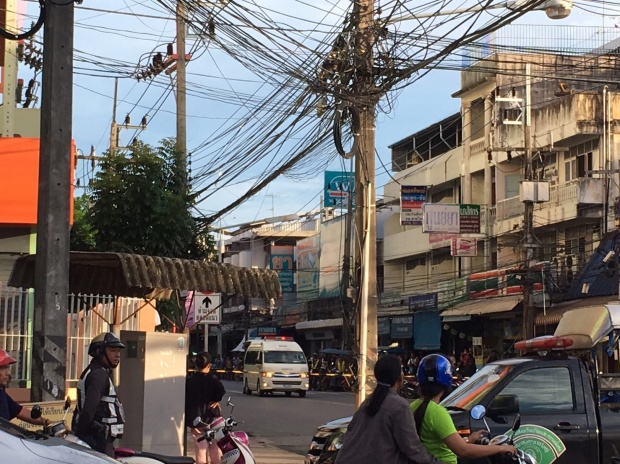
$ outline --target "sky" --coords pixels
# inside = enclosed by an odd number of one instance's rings
[[[176,135],[175,101],[170,77],[162,75],[152,81],[136,80],[128,74],[148,62],[153,52],[160,51],[165,55],[167,43],[174,43],[175,27],[173,17],[156,0],[85,0],[76,7],[74,45],[75,50],[73,110],[73,135],[77,148],[87,155],[93,146],[98,155],[108,149],[113,109],[115,76],[119,78],[116,118],[120,124],[129,113],[132,124],[138,124],[143,116],[148,115],[148,128],[144,131],[121,130],[121,144],[128,144],[135,135],[143,142],[155,145],[161,140]],[[248,133],[267,126],[268,111],[255,111],[251,102],[266,97],[273,91],[273,83],[284,78],[251,70],[231,58],[213,43],[206,44],[189,37],[186,48],[194,53],[188,66],[187,145],[194,175],[208,169],[214,155],[200,146],[207,144],[217,145],[216,135],[234,126],[236,136],[221,140],[218,150],[225,153],[227,145],[234,149],[235,138],[248,137]],[[376,145],[379,157],[376,174],[377,196],[381,198],[381,187],[391,179],[381,163],[389,170],[391,166],[389,145],[459,110],[459,101],[450,96],[459,89],[460,77],[456,59],[452,59],[451,70],[435,70],[397,93],[377,118]],[[307,172],[293,179],[282,177],[220,220],[223,227],[273,216],[318,210],[323,186],[323,169],[342,170],[343,162],[334,152]],[[313,48],[313,35],[304,33],[299,17],[325,25],[325,29],[339,25],[348,2],[337,0],[315,0],[315,4],[324,4],[323,9],[309,8],[300,12],[303,3],[291,0],[263,0],[256,4],[293,28],[299,28],[300,43],[289,51],[296,59]],[[250,166],[227,186],[210,188],[211,196],[199,204],[199,210],[206,215],[219,210],[238,197],[254,183],[254,178],[274,163],[281,154],[276,150],[259,166]],[[616,19],[586,12],[574,11],[563,25],[613,26]],[[93,173],[89,162],[79,162],[76,173],[81,185],[76,194],[87,192],[85,186]],[[523,24],[557,25],[540,12],[533,12],[516,22]],[[27,82],[33,75],[33,71],[23,65],[18,74]],[[461,8],[468,2],[445,2],[444,9]],[[236,125],[254,111],[255,121]],[[410,22],[396,25],[401,30],[413,27]],[[215,179],[210,175],[197,188]],[[253,2],[236,2],[251,7]],[[292,138],[304,139],[303,132]],[[30,5],[28,13],[35,12]],[[229,47],[238,46],[230,41]]]

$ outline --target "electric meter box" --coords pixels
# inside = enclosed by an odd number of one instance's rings
[[[531,202],[535,203],[548,202],[550,198],[550,183],[542,181],[520,181],[520,200],[523,202]]]
[[[180,457],[183,453],[184,434],[186,430],[184,413],[185,409],[185,389],[187,369],[188,338],[187,334],[130,331],[121,331],[121,340],[125,347],[121,355],[118,394],[124,408],[126,421],[120,446],[142,451],[146,451]]]

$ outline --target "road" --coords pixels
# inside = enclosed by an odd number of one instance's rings
[[[301,455],[305,455],[317,426],[334,419],[352,415],[354,411],[355,397],[353,393],[337,392],[308,392],[307,397],[302,399],[295,395],[288,397],[278,393],[264,397],[242,395],[242,382],[223,381],[228,395],[235,406],[234,417],[241,422],[237,430],[243,430],[260,442],[270,445]],[[224,416],[228,415],[229,411],[223,400],[222,404]]]

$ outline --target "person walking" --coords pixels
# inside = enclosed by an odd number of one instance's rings
[[[336,464],[382,463],[398,464],[430,464],[438,462],[423,446],[418,436],[408,402],[396,393],[403,384],[402,362],[394,355],[385,355],[376,362],[374,370],[377,386],[371,396],[364,401],[351,420],[344,438],[344,443],[337,456]]]
[[[121,350],[126,347],[116,335],[110,332],[105,332],[94,337],[89,346],[88,353],[93,359],[81,375],[77,385],[77,403],[72,422],[72,428],[76,436],[84,441],[95,450],[113,457],[114,453],[113,441],[123,435],[125,419],[124,411],[111,378],[111,371],[119,366]]]
[[[225,387],[216,375],[210,372],[211,368],[211,358],[209,353],[203,352],[196,355],[196,372],[191,378],[187,379],[186,388],[186,404],[185,408],[186,426],[190,428],[196,456],[196,464],[207,464],[207,454],[212,464],[219,464],[222,454],[216,443],[210,443],[206,440],[198,440],[204,435],[204,431],[193,426],[195,418],[200,417],[203,422],[208,423],[221,414],[221,408],[219,404],[226,392]]]

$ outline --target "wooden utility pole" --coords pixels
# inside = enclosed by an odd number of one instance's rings
[[[525,339],[531,339],[534,335],[534,325],[535,317],[533,295],[533,287],[534,277],[532,268],[534,252],[533,217],[534,203],[531,201],[524,201],[524,211],[523,244],[524,264],[526,271],[524,286],[523,317],[523,335]],[[530,64],[526,63],[526,69],[524,127],[525,166],[524,177],[525,181],[533,181],[533,167],[531,143],[531,77]]]
[[[45,0],[46,15],[44,30],[39,181],[35,278],[32,390],[32,401],[58,400],[65,398],[67,331],[67,305],[69,285],[70,202],[71,190],[72,125],[74,5],[72,1],[66,2]]]
[[[176,144],[181,154],[181,172],[187,176],[186,117],[186,55],[185,44],[186,40],[185,9],[183,2],[185,0],[177,0],[176,22],[177,44],[177,56],[178,54],[176,73],[176,94],[177,112],[176,116],[177,130]]]
[[[376,39],[374,29],[374,0],[359,0],[358,5],[358,20],[355,54],[355,61],[358,78],[356,85],[356,97],[359,104],[360,119],[359,138],[360,146],[355,165],[355,188],[356,202],[355,209],[356,241],[355,266],[360,298],[357,302],[358,321],[357,326],[360,354],[358,373],[359,377],[359,387],[356,397],[356,407],[360,405],[375,386],[373,370],[377,359],[377,299],[376,254],[375,149],[375,116],[377,97],[373,76],[373,47]]]

